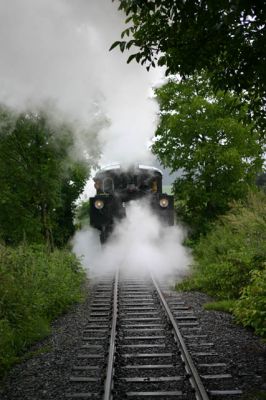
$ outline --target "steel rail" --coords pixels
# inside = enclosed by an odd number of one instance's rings
[[[180,345],[180,349],[182,358],[185,364],[186,371],[189,375],[189,378],[192,386],[195,391],[195,395],[198,400],[210,400],[207,393],[193,361],[190,355],[181,333],[179,329],[172,313],[165,299],[163,294],[158,285],[152,273],[151,272],[151,277],[160,299],[163,306],[172,325],[175,337]]]
[[[112,381],[114,369],[114,358],[115,350],[116,328],[117,323],[118,305],[118,277],[119,273],[118,268],[115,275],[114,291],[113,296],[113,314],[111,331],[110,338],[109,351],[108,356],[108,360],[106,372],[106,377],[105,381],[104,390],[103,400],[108,400],[112,399]]]

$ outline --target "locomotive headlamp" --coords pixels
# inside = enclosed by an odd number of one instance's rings
[[[96,200],[94,204],[95,208],[99,210],[103,208],[104,206],[104,202],[101,200]]]
[[[163,208],[167,208],[169,204],[169,202],[167,198],[161,198],[159,202],[160,206]]]

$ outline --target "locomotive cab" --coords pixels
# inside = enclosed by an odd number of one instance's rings
[[[145,198],[149,201],[152,208],[155,212],[166,225],[174,225],[174,214],[173,197],[162,193],[162,173],[158,168],[139,165],[124,169],[118,164],[112,166],[106,167],[99,171],[94,178],[96,193],[95,197],[90,198],[90,221],[91,225],[99,230],[101,242],[104,243],[112,231],[115,221],[125,217],[126,213],[126,203],[130,201]]]

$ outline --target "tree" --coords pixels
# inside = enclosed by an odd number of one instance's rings
[[[61,246],[65,244],[74,233],[75,231],[74,220],[77,206],[76,201],[81,193],[83,189],[87,179],[87,170],[86,166],[82,163],[78,163],[76,162],[68,167],[67,175],[62,179],[61,190],[61,201],[55,210],[55,217],[54,215],[55,222],[54,235],[56,243]]]
[[[257,176],[256,181],[256,185],[260,188],[266,193],[266,173],[264,169],[264,172],[262,172]]]
[[[70,131],[61,127],[55,132],[49,125],[46,117],[41,114],[22,114],[18,116],[7,109],[1,107],[0,114],[0,182],[1,186],[0,201],[0,234],[5,243],[16,244],[24,240],[31,242],[46,242],[49,248],[53,248],[54,244],[64,245],[73,232],[73,222],[74,202],[84,186],[88,171],[87,165],[73,162],[67,154],[74,143]]]
[[[119,0],[119,9],[124,11],[127,16],[126,23],[131,23],[122,33],[122,40],[115,42],[110,49],[120,45],[121,52],[127,49],[138,50],[128,58],[128,62],[134,59],[149,68],[156,65],[165,66],[168,74],[178,74],[182,77],[190,76],[203,69],[209,72],[212,84],[215,89],[232,90],[245,93],[250,103],[251,116],[258,118],[258,123],[265,128],[266,74],[266,24],[266,3],[258,0],[245,1],[233,0],[219,0],[215,1],[209,0]]]
[[[203,76],[196,76],[180,82],[172,80],[155,91],[160,107],[160,122],[155,135],[155,142],[153,146],[153,151],[159,158],[164,166],[170,167],[173,172],[182,168],[183,174],[174,182],[174,192],[177,200],[179,216],[197,231],[206,231],[208,223],[228,210],[230,201],[243,198],[247,192],[248,186],[255,184],[255,176],[262,167],[262,148],[258,133],[251,124],[246,121],[246,115],[247,105],[241,101],[237,96],[229,92],[225,94],[221,91],[214,94],[208,79]]]
[[[90,219],[90,201],[88,200],[86,200],[79,204],[79,205],[76,210],[75,218],[77,227],[81,229],[87,225],[89,225]]]

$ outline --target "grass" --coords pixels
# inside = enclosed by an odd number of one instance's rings
[[[192,274],[182,282],[176,285],[176,290],[195,290],[202,291],[214,297],[217,301],[206,306],[210,309],[219,309],[232,312],[238,322],[251,327],[261,336],[266,336],[266,245],[266,195],[262,192],[251,193],[245,204],[235,203],[230,211],[217,222],[206,236],[201,237],[197,243],[193,243],[194,261]]]
[[[32,351],[29,351],[24,354],[20,357],[19,361],[25,361],[34,357],[51,352],[53,349],[52,345],[48,344],[41,347],[36,350]]]
[[[235,301],[231,300],[222,300],[218,301],[215,301],[207,303],[205,303],[203,307],[204,307],[205,310],[209,310],[220,311],[224,312],[231,313],[235,303]]]
[[[65,250],[57,250],[52,253],[47,253],[45,247],[24,245],[17,248],[11,248],[0,244],[0,377],[4,375],[14,363],[18,362],[28,349],[31,344],[47,336],[50,332],[50,323],[57,316],[65,312],[73,304],[80,301],[84,298],[81,287],[85,279],[85,275],[74,255]]]

